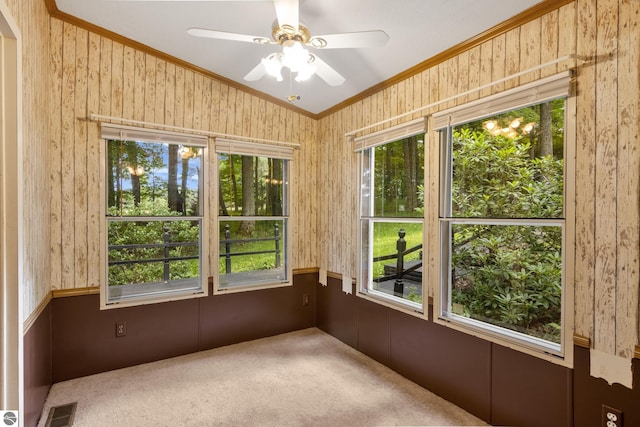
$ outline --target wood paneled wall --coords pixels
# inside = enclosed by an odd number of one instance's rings
[[[181,67],[55,18],[51,18],[51,76],[49,80],[51,95],[50,109],[51,148],[50,153],[51,177],[49,185],[51,209],[51,285],[53,289],[83,288],[99,285],[103,279],[100,267],[100,240],[101,230],[100,191],[99,124],[86,119],[93,114],[247,137],[300,143],[300,149],[295,149],[291,178],[293,248],[290,258],[294,269],[316,266],[317,200],[317,122],[311,119],[188,69]],[[210,212],[212,234],[216,229],[214,212]]]
[[[539,18],[521,25],[416,75],[372,95],[321,120],[320,141],[323,147],[320,165],[321,187],[320,206],[334,206],[330,214],[320,214],[320,267],[350,277],[357,275],[357,230],[358,224],[356,180],[358,169],[357,157],[345,137],[346,133],[445,99],[570,54],[576,54],[590,58],[585,62],[577,61],[577,97],[575,182],[576,234],[574,275],[575,299],[575,333],[590,338],[595,349],[629,359],[638,340],[639,267],[640,157],[638,135],[640,129],[639,100],[640,1],[632,0],[577,0]],[[432,108],[385,124],[389,126],[513,87],[565,69],[571,64],[563,62],[478,91]],[[432,149],[435,143],[432,139],[427,155],[426,201],[433,210],[426,217],[427,237],[435,238],[438,196],[438,160]],[[431,279],[430,288],[438,285]]]
[[[27,318],[50,293],[49,271],[49,235],[48,218],[49,214],[48,183],[48,148],[49,144],[48,121],[48,73],[49,59],[48,28],[49,16],[44,3],[40,0],[4,0],[19,28],[22,39],[22,151],[23,164],[19,165],[22,175],[22,190],[21,199],[23,212],[22,223],[22,240],[20,244],[21,274],[21,282],[15,285],[20,286],[23,300],[23,321]]]

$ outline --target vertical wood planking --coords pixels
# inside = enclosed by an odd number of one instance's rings
[[[616,322],[616,354],[629,359],[633,357],[635,346],[638,342],[638,296],[640,279],[639,272],[639,253],[638,238],[639,234],[640,192],[639,178],[640,164],[638,145],[638,136],[640,125],[638,108],[640,89],[638,67],[640,63],[640,42],[638,27],[638,21],[640,17],[640,3],[632,0],[619,0],[619,12],[617,56],[618,60],[618,94],[617,98],[618,136],[617,180],[618,189],[617,198],[618,202],[616,216],[618,223],[617,237],[618,265],[616,288],[615,318]]]
[[[99,53],[100,57],[99,95],[99,114],[109,116],[111,115],[112,76],[112,69],[111,67],[113,58],[112,53],[113,42],[111,40],[104,38],[100,38],[100,49]]]
[[[538,18],[523,25],[520,30],[520,43],[519,50],[520,54],[519,67],[519,71],[523,71],[534,67],[540,65],[541,49],[541,19]],[[540,71],[536,71],[523,75],[520,79],[520,84],[524,84],[528,82],[538,80],[540,77]]]
[[[540,36],[540,60],[541,63],[545,63],[562,56],[558,51],[559,42],[558,38],[559,28],[558,30],[559,11],[553,11],[540,18],[541,31]],[[540,72],[540,77],[544,77],[555,74],[558,69],[557,65],[555,66],[547,67]]]
[[[616,332],[615,315],[616,311],[617,235],[616,215],[617,211],[617,199],[616,162],[618,153],[617,140],[617,98],[611,95],[617,93],[616,81],[610,77],[617,75],[617,64],[614,55],[617,48],[616,40],[617,30],[617,0],[598,0],[597,4],[598,20],[596,46],[599,59],[596,63],[596,95],[595,99],[596,115],[596,154],[595,158],[596,170],[596,214],[595,229],[596,233],[595,294],[595,317],[594,348],[609,354],[615,354]]]
[[[88,249],[87,233],[88,207],[87,157],[89,150],[87,134],[87,93],[88,71],[88,31],[77,28],[76,33],[75,55],[76,59],[74,111],[75,110],[73,153],[67,153],[73,158],[74,164],[73,170],[74,184],[73,188],[75,205],[74,242],[74,262],[75,274],[74,279],[75,287],[83,287],[87,283],[88,267],[87,253]]]
[[[61,237],[62,243],[62,287],[75,287],[75,261],[74,257],[75,243],[74,221],[75,213],[74,166],[74,154],[75,148],[74,141],[75,131],[74,127],[75,113],[74,109],[75,99],[76,54],[75,49],[76,27],[66,23],[63,26],[63,63],[62,86],[62,110],[61,161],[62,215],[62,233]]]
[[[468,91],[469,87],[469,51],[465,51],[458,56],[458,63],[457,84],[457,93],[463,93]],[[468,95],[466,95],[461,97],[456,100],[456,104],[460,104],[468,102]]]
[[[221,84],[217,81],[211,81],[211,107],[210,122],[209,129],[213,131],[221,132],[219,123],[220,117],[221,89]]]
[[[143,117],[141,120],[152,123],[156,121],[155,115],[156,99],[156,78],[157,74],[156,63],[157,63],[156,58],[151,55],[145,55],[144,59],[145,63],[144,68],[145,68],[143,85],[144,83],[144,112]]]
[[[181,67],[175,67],[175,84],[174,113],[174,126],[179,127],[183,127],[185,118],[185,96],[186,98],[185,89],[185,69]]]
[[[494,56],[493,50],[499,40],[504,38],[504,35],[492,40],[485,42],[480,46],[480,60],[479,83],[481,87],[485,86],[492,81],[492,75],[494,75],[493,68],[501,64],[504,68],[504,59],[501,63],[497,60],[499,52],[496,51],[495,60],[491,60]],[[479,93],[479,98],[492,94],[492,88],[484,88]],[[502,42],[502,46],[504,46],[504,42]]]
[[[219,101],[217,106],[218,116],[218,127],[217,131],[221,133],[227,133],[227,125],[229,113],[228,103],[229,95],[230,88],[226,86],[222,86],[220,92],[220,96]]]
[[[423,102],[423,87],[424,83],[423,81],[424,73],[419,73],[413,77],[413,94],[412,96],[413,104],[411,107],[412,110],[415,110],[427,104],[426,102]],[[421,117],[425,115],[425,111],[417,111],[411,118],[415,119]],[[361,117],[357,127],[365,126]]]
[[[476,46],[469,51],[468,72],[468,88],[471,90],[476,88],[480,86],[480,46]],[[467,100],[470,101],[477,99],[479,95],[478,91],[476,91],[467,96]]]
[[[129,46],[125,46],[123,50],[123,76],[122,105],[122,117],[128,119],[134,119],[135,97],[135,50]]]
[[[518,73],[520,70],[520,28],[516,28],[506,33],[505,46],[505,76],[509,76]],[[510,81],[505,82],[504,89],[509,89],[518,86],[520,79],[516,77],[509,80]],[[494,90],[498,90],[497,86]]]
[[[194,91],[195,87],[195,76],[194,72],[189,70],[184,70],[184,103],[182,107],[183,115],[182,113],[183,119],[181,126],[189,129],[193,128],[194,114],[195,110],[194,109],[195,95]]]
[[[577,53],[579,52],[576,45],[577,35],[576,24],[577,6],[575,2],[561,7],[558,12],[558,57],[561,57]],[[557,68],[560,71],[564,71],[570,67],[570,62],[559,64]]]
[[[167,77],[166,74],[166,62],[161,59],[156,60],[155,73],[155,97],[153,111],[149,113],[149,115],[153,114],[154,118],[154,122],[161,123],[165,123],[165,113],[166,109],[165,105],[166,89],[165,90]]]
[[[194,109],[192,125],[193,129],[202,129],[203,117],[204,113],[203,98],[204,95],[203,90],[203,84],[204,78],[201,74],[197,73],[194,76],[194,91],[193,100]]]
[[[174,64],[166,63],[165,70],[165,84],[164,91],[165,95],[164,112],[164,124],[171,126],[175,125],[176,88],[176,67]]]
[[[134,79],[133,98],[132,102],[133,108],[133,119],[137,121],[143,121],[145,116],[145,100],[146,74],[146,69],[145,54],[140,51],[135,51],[134,60]]]
[[[123,117],[123,99],[124,81],[123,77],[124,67],[124,46],[119,43],[114,42],[112,48],[112,61],[111,68],[112,72],[111,77],[111,115],[115,117]]]
[[[88,286],[97,286],[101,284],[102,278],[100,263],[101,252],[100,247],[101,224],[100,217],[105,214],[101,210],[101,197],[99,189],[102,178],[100,174],[100,146],[103,142],[100,138],[100,129],[98,124],[94,122],[87,122],[87,209],[87,282]],[[100,52],[101,38],[93,33],[89,33],[87,88],[87,115],[98,112],[100,108]]]
[[[63,23],[59,20],[52,18],[50,22],[50,44],[51,48],[50,63],[51,70],[49,80],[50,87],[49,106],[49,125],[50,141],[49,156],[50,172],[49,176],[50,202],[50,243],[51,255],[50,271],[51,288],[56,289],[63,288],[62,275],[62,176],[62,107],[61,103],[62,97],[63,73]]]
[[[208,78],[203,77],[202,82],[202,115],[200,125],[201,128],[207,130],[211,129],[210,125],[211,121],[212,105],[212,80]]]
[[[595,66],[591,64],[580,69],[578,75],[576,134],[577,143],[576,148],[576,237],[575,260],[575,333],[593,339],[595,268],[595,215],[595,167],[594,163],[596,149],[595,140],[595,123],[596,119],[595,102]],[[580,33],[577,39],[577,53],[588,57],[596,54],[596,25],[592,25],[596,20],[596,0],[583,1],[578,4],[576,28]]]

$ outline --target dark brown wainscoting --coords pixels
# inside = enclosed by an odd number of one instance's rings
[[[51,302],[48,302],[37,318],[25,334],[23,339],[24,387],[24,425],[28,427],[36,426],[50,388],[52,384],[52,375],[51,326]]]
[[[328,286],[317,286],[317,326],[346,343],[395,370],[400,374],[463,408],[486,421],[496,425],[539,426],[572,426],[572,370],[539,359],[401,312],[343,292],[340,280],[328,278]]]
[[[52,302],[52,380],[56,382],[158,360],[221,346],[274,335],[315,326],[315,316],[317,273],[295,275],[293,286],[192,299],[163,303],[106,310],[99,310],[99,294],[55,298]],[[115,322],[126,322],[126,336],[115,338]],[[303,294],[309,294],[309,305],[303,306]]]
[[[603,425],[601,419],[602,404],[623,411],[623,426],[640,426],[640,360],[633,358],[633,391],[619,384],[610,385],[604,380],[590,376],[590,350],[579,346],[574,346],[574,416],[575,426],[586,427],[599,427]]]

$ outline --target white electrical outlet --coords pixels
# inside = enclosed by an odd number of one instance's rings
[[[622,411],[617,409],[612,408],[606,405],[602,405],[602,427],[622,427]]]

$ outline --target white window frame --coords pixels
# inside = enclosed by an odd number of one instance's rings
[[[430,225],[439,229],[439,254],[435,265],[439,266],[438,283],[434,283],[434,322],[564,366],[572,366],[573,356],[572,338],[574,319],[573,311],[574,285],[575,209],[574,205],[575,183],[575,118],[576,104],[571,70],[566,71],[451,109],[433,115],[433,140],[438,142],[440,153],[440,204],[436,223]],[[450,139],[451,127],[524,107],[538,104],[558,98],[565,98],[564,147],[564,172],[563,219],[514,219],[490,219],[489,223],[499,225],[545,225],[562,227],[562,293],[561,322],[562,328],[560,345],[461,316],[450,313],[448,297],[450,286],[448,235],[451,224],[483,223],[483,219],[463,218],[454,218],[448,215],[447,205],[450,201]]]
[[[420,118],[374,133],[353,139],[354,151],[359,154],[358,192],[358,263],[357,280],[358,296],[417,316],[422,316],[427,312],[424,308],[427,304],[428,298],[426,284],[427,268],[426,263],[423,264],[422,287],[422,304],[382,292],[374,289],[372,276],[373,266],[373,246],[366,243],[373,240],[374,224],[380,222],[391,222],[418,223],[422,224],[422,243],[423,251],[427,250],[426,242],[425,217],[393,217],[373,217],[374,196],[366,197],[365,192],[371,192],[372,182],[372,173],[368,174],[369,178],[365,178],[365,173],[372,170],[374,159],[370,151],[375,147],[425,133],[426,129],[425,118]],[[423,254],[423,260],[427,258]]]
[[[100,188],[101,194],[101,249],[102,253],[100,260],[103,277],[100,289],[100,309],[110,309],[202,297],[208,296],[208,269],[209,249],[206,238],[209,234],[208,213],[208,201],[209,194],[207,190],[208,174],[208,138],[203,136],[137,128],[121,125],[105,124],[101,125],[100,164],[101,174]],[[174,291],[158,292],[133,296],[114,301],[109,301],[108,294],[109,290],[108,275],[108,225],[110,221],[163,220],[164,216],[144,217],[107,217],[107,187],[106,183],[107,155],[107,144],[109,140],[140,141],[155,143],[168,143],[202,147],[200,196],[200,215],[196,216],[172,217],[165,217],[171,220],[198,220],[200,224],[199,248],[200,270],[199,288],[194,288]]]
[[[252,142],[220,138],[216,138],[214,142],[216,157],[212,164],[214,178],[212,191],[217,195],[213,199],[213,209],[215,213],[215,220],[212,226],[215,231],[212,237],[212,254],[210,267],[214,278],[213,291],[214,295],[290,286],[293,285],[293,271],[291,263],[291,199],[290,182],[291,163],[293,159],[293,146]],[[222,221],[244,221],[242,220],[269,221],[283,221],[285,225],[280,233],[283,243],[282,247],[283,255],[281,259],[285,275],[284,279],[254,281],[245,283],[236,283],[232,285],[223,287],[220,278],[219,264],[220,254],[220,226]],[[218,163],[219,154],[226,154],[259,157],[266,157],[283,161],[283,216],[219,216],[219,189],[220,181]]]

